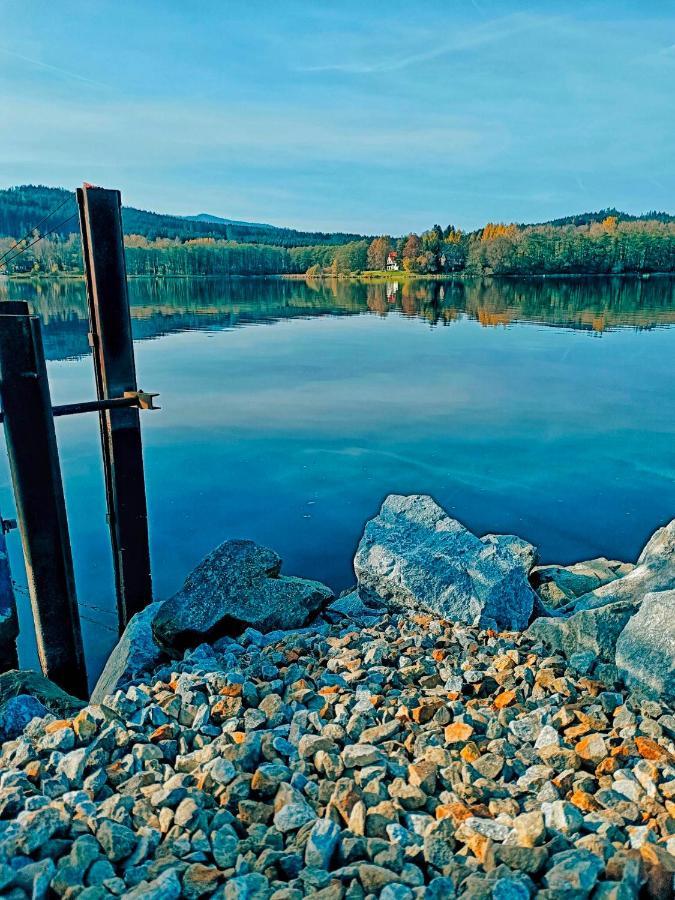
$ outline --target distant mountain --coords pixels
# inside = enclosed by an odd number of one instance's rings
[[[211,238],[248,243],[288,247],[322,245],[338,245],[361,239],[363,235],[348,233],[308,232],[295,229],[223,219],[205,214],[189,217],[158,213],[125,206],[123,210],[123,225],[125,234],[139,234],[151,240],[158,238],[176,239],[182,241],[201,238]],[[63,236],[79,231],[75,193],[64,189],[37,185],[23,185],[0,190],[0,237],[18,238],[29,232],[49,216],[39,229],[44,233],[48,230]]]
[[[206,213],[200,213],[200,214],[182,217],[190,221],[204,222],[216,224],[237,225],[248,227],[264,229],[273,229],[277,226],[261,223],[255,223],[238,220],[234,220],[213,215]]]

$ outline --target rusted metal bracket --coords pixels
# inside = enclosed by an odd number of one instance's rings
[[[52,415],[56,417],[114,409],[135,408],[143,410],[154,410],[161,409],[152,402],[159,394],[139,390],[125,392],[122,397],[68,404],[57,405],[52,407]],[[4,419],[4,414],[0,410],[0,424]]]

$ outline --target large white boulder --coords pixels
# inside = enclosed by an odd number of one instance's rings
[[[642,689],[645,693],[660,697],[670,702],[675,701],[675,590],[648,593],[643,599],[639,609],[626,625],[617,640],[615,661],[620,676],[630,687]]]
[[[359,593],[364,599],[376,598],[397,607],[422,609],[447,619],[499,630],[518,630],[526,627],[533,609],[535,595],[528,581],[528,575],[536,559],[536,550],[532,545],[515,536],[489,534],[479,538],[450,516],[428,495],[390,495],[385,500],[378,515],[367,523],[354,560]]]

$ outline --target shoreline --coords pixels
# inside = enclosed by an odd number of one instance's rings
[[[128,280],[285,280],[316,282],[333,281],[350,281],[368,283],[387,283],[393,281],[463,281],[486,280],[597,280],[604,279],[649,280],[653,278],[675,278],[675,271],[654,272],[594,273],[562,273],[494,274],[436,273],[426,274],[400,271],[351,274],[309,276],[303,273],[233,274],[157,274],[127,275]],[[0,286],[4,281],[21,282],[33,282],[84,281],[84,275],[80,273],[32,273],[30,274],[0,274]]]
[[[675,520],[654,532],[635,564],[597,558],[569,566],[536,566],[536,547],[513,535],[475,536],[424,495],[390,495],[364,531],[353,562],[358,588],[336,600],[321,583],[280,575],[281,558],[251,541],[227,540],[204,558],[172,599],[153,603],[133,617],[112,654],[89,702],[77,701],[32,673],[8,672],[14,691],[2,698],[0,881],[13,897],[59,895],[104,900],[112,895],[128,898],[243,900],[444,900],[450,898],[518,900],[574,895],[599,898],[637,897],[644,884],[653,900],[673,896],[675,838],[671,826],[675,780],[675,699],[666,642],[675,642],[675,553]]]

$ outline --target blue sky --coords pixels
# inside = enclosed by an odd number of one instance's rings
[[[613,205],[630,212],[675,208],[675,2],[555,2],[547,0],[443,0],[439,2],[266,2],[125,2],[12,2],[0,0],[0,97],[0,185],[30,182],[73,187],[84,181],[121,188],[126,204],[182,215],[206,211],[228,217],[313,228],[399,233],[451,222],[470,229],[490,220],[533,221]]]

